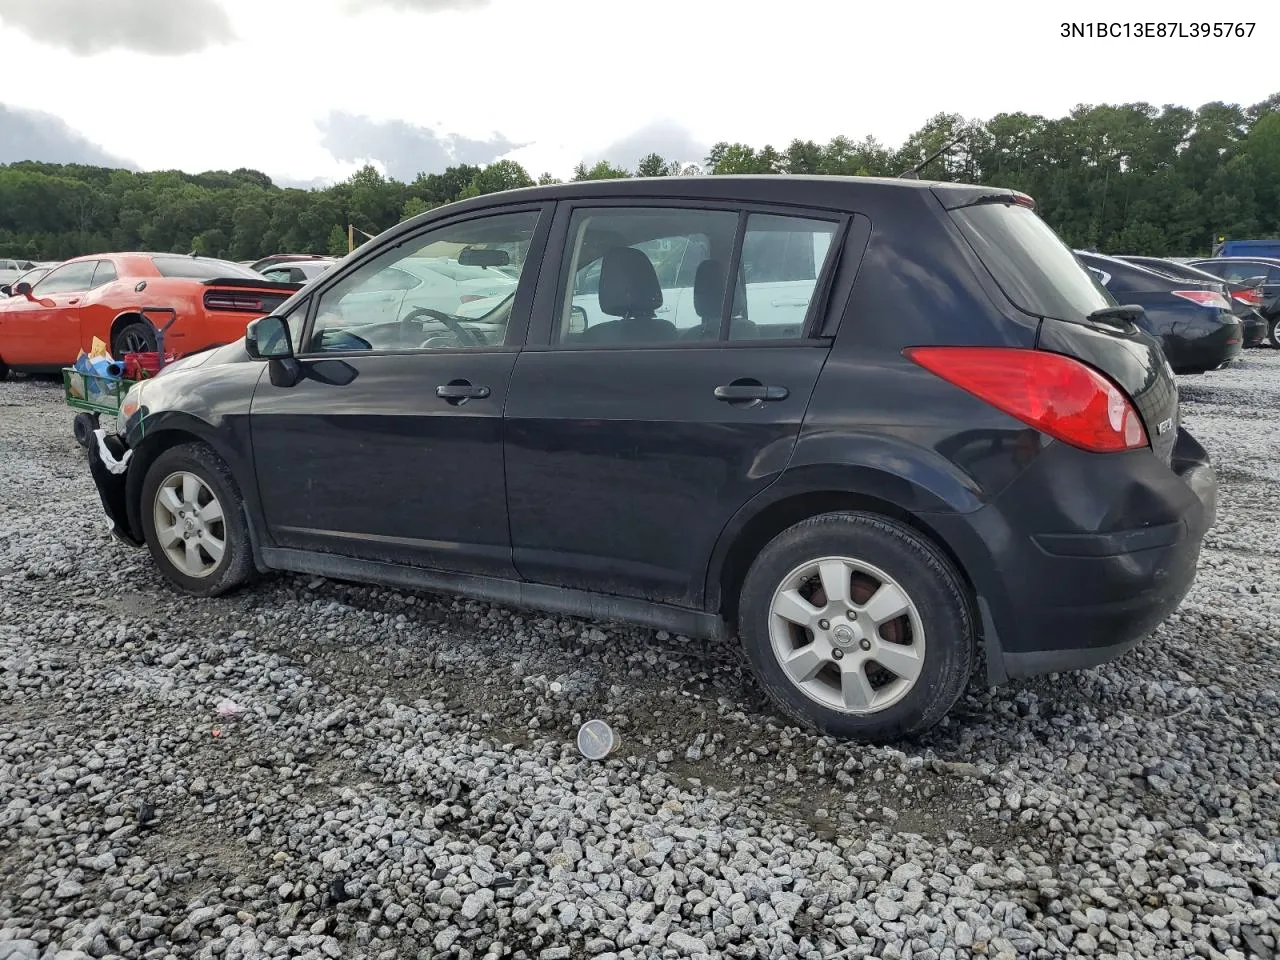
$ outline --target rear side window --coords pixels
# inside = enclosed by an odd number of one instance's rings
[[[953,219],[1007,297],[1018,308],[1032,315],[1065,320],[1076,320],[1097,310],[1112,306],[1114,302],[1046,223],[1027,207],[1004,203],[984,203],[951,211]]]
[[[92,288],[95,289],[108,283],[114,282],[118,277],[115,266],[109,261],[98,261],[92,280]]]

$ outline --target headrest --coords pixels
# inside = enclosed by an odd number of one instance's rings
[[[599,287],[599,301],[602,312],[610,316],[622,317],[651,316],[663,303],[662,290],[653,264],[643,252],[631,247],[616,247],[606,251],[602,259]]]
[[[708,259],[703,261],[698,265],[695,275],[693,291],[695,313],[706,323],[714,322],[718,325],[722,315],[726,284],[726,267],[720,260]]]

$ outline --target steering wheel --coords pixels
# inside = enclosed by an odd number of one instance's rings
[[[459,342],[473,346],[484,346],[485,342],[478,335],[464,327],[455,317],[434,309],[415,306],[411,311],[402,318],[401,323],[407,325],[424,317],[437,320],[443,324],[458,338]]]

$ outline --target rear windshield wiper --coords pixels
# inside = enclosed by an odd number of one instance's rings
[[[1099,323],[1125,330],[1129,325],[1134,324],[1144,315],[1144,307],[1134,304],[1129,304],[1098,309],[1089,314],[1087,318],[1090,322]]]

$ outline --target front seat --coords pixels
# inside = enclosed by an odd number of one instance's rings
[[[602,259],[598,294],[601,311],[607,315],[619,318],[589,327],[580,335],[579,343],[648,343],[676,340],[676,328],[670,321],[656,317],[655,312],[663,304],[663,293],[653,264],[644,252],[632,247],[616,247],[606,251]]]

